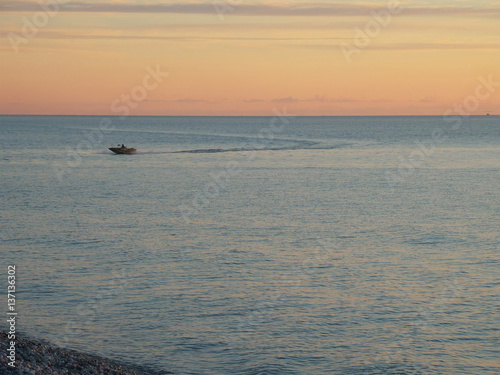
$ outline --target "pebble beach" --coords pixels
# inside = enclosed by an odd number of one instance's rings
[[[27,338],[25,335],[19,337],[16,333],[15,344],[15,369],[9,366],[8,352],[10,344],[6,331],[0,331],[0,373],[44,375],[89,374],[118,375],[118,374],[131,375],[156,375],[171,374],[170,372],[158,371],[140,366],[125,364],[110,359],[66,349],[56,347],[50,344]],[[8,372],[2,369],[8,369]]]

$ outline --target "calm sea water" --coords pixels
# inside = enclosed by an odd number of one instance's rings
[[[500,374],[499,228],[500,224],[500,118],[492,116],[449,120],[438,117],[395,117],[247,118],[131,117],[127,118],[4,116],[0,117],[1,233],[2,286],[6,285],[6,264],[17,264],[19,331],[66,347],[185,374]],[[106,148],[121,143],[138,148],[137,155],[113,155]]]

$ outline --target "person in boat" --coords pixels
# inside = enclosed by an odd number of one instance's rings
[[[125,145],[123,143],[121,146],[121,149],[126,149]]]

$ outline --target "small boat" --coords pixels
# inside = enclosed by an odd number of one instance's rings
[[[108,149],[116,154],[132,154],[136,152],[137,150],[134,148],[129,148],[125,147],[122,143],[121,147],[120,145],[117,147],[112,147]]]

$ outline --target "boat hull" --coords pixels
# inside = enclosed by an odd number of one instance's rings
[[[112,148],[114,147],[108,149],[116,154],[132,154],[136,152],[136,149],[134,148]]]

